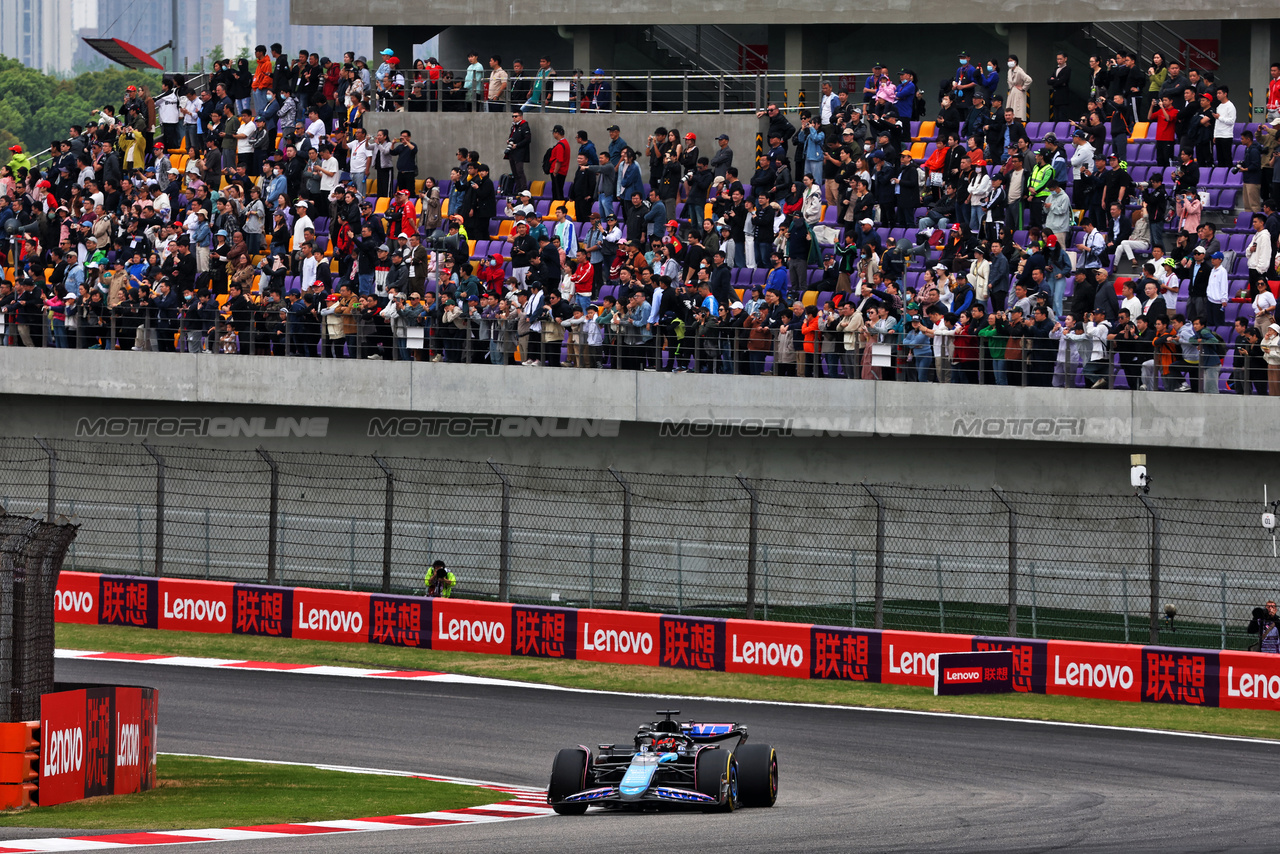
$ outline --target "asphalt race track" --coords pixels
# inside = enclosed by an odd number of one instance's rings
[[[1280,834],[1275,792],[1280,745],[1014,723],[855,711],[680,701],[670,705],[700,720],[739,720],[780,752],[780,794],[776,808],[725,815],[592,813],[508,823],[249,843],[213,843],[217,852],[475,852],[652,851],[735,852],[777,851],[974,852],[1063,850],[1098,851],[1253,851],[1271,847]],[[410,770],[543,786],[558,747],[626,740],[667,701],[504,687],[416,683],[58,660],[58,680],[150,685],[160,688],[160,750]]]

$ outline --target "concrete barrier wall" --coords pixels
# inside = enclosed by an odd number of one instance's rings
[[[477,25],[545,26],[548,21],[569,25],[734,24],[791,24],[831,20],[837,9],[819,0],[800,0],[784,4],[712,2],[681,0],[658,4],[630,1],[619,3],[556,2],[502,3],[491,0],[442,0],[427,8],[407,0],[373,0],[360,4],[333,3],[329,0],[292,0],[291,22],[337,26],[390,26],[403,23],[429,23],[434,26]],[[965,6],[964,20],[1025,25],[1029,17],[1038,22],[1139,21],[1195,20],[1205,18],[1206,7],[1188,2],[1115,4],[1096,0],[1077,4],[1052,4],[1032,7],[1027,4],[983,1]],[[874,8],[874,23],[885,24],[955,23],[957,19],[948,6],[926,0],[904,0]],[[1213,9],[1215,17],[1227,19],[1272,18],[1280,14],[1276,5],[1256,0],[1247,1]]]
[[[558,370],[472,365],[235,357],[199,355],[5,348],[0,394],[69,400],[94,399],[400,412],[594,419],[643,424],[686,423],[729,428],[741,424],[867,437],[935,437],[956,440],[994,439],[1083,446],[1152,445],[1167,448],[1250,451],[1270,449],[1277,404],[1265,397],[1075,390],[735,376],[676,375],[636,372]]]
[[[716,149],[715,137],[723,133],[730,137],[730,146],[735,152],[734,162],[745,181],[752,173],[756,134],[766,126],[753,115],[728,115],[672,113],[645,115],[598,113],[530,113],[526,117],[531,127],[532,143],[525,176],[531,181],[548,178],[541,168],[542,153],[553,144],[552,126],[563,125],[575,159],[577,151],[576,132],[585,130],[598,149],[607,149],[610,139],[605,129],[614,124],[619,125],[621,138],[635,148],[646,182],[648,178],[648,161],[643,156],[647,138],[657,126],[678,128],[681,134],[696,133],[700,150],[709,158]],[[419,146],[419,177],[433,176],[438,180],[449,179],[449,170],[458,164],[454,154],[461,145],[479,152],[481,159],[491,167],[493,181],[510,169],[502,157],[511,124],[509,113],[428,113],[402,112],[391,114],[370,114],[366,119],[367,128],[372,132],[384,127],[393,138],[402,130],[408,129]],[[576,160],[571,160],[570,181],[576,169]]]

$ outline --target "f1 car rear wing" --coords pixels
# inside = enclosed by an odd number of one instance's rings
[[[741,738],[745,739],[747,730],[745,726],[732,722],[680,722],[681,731],[695,741],[700,742],[716,742],[734,738]]]

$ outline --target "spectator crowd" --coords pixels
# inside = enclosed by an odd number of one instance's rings
[[[1069,100],[1070,67],[1062,54],[1046,80],[1053,122],[1027,122],[1027,100],[1035,82],[1016,56],[982,61],[960,53],[955,74],[936,89],[879,63],[858,85],[826,83],[812,108],[759,110],[760,139],[701,139],[661,123],[633,145],[605,115],[615,96],[602,69],[572,78],[573,126],[537,140],[524,114],[549,109],[554,69],[546,56],[533,67],[473,52],[459,80],[432,59],[405,70],[392,52],[341,60],[259,46],[253,60],[220,62],[200,86],[167,77],[157,95],[130,89],[53,145],[46,164],[19,150],[0,172],[0,308],[6,345],[417,360],[946,382],[1280,394],[1280,325],[1275,323],[1280,200],[1280,64],[1272,65],[1264,123],[1241,123],[1229,86],[1155,55],[1144,73],[1132,53],[1090,59],[1084,107]],[[456,109],[505,113],[512,123],[503,150],[480,152],[463,143],[448,177],[420,173],[419,140],[388,123],[396,110]],[[529,165],[539,155],[545,180],[530,180]]]

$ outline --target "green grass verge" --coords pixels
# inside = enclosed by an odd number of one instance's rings
[[[101,797],[60,805],[0,813],[0,826],[77,828],[87,830],[163,830],[255,825],[357,818],[469,807],[501,800],[503,796],[487,789],[394,776],[364,775],[299,766],[162,755],[157,760],[157,787],[149,792],[121,796]]]
[[[56,643],[59,648],[163,654],[367,668],[422,669],[570,687],[641,693],[673,694],[946,712],[1185,731],[1280,739],[1280,715],[1274,712],[1118,702],[1072,697],[1021,694],[965,697],[935,697],[930,689],[905,686],[796,679],[738,674],[695,672],[663,668],[421,650],[388,646],[246,636],[171,632],[125,627],[56,624]]]

